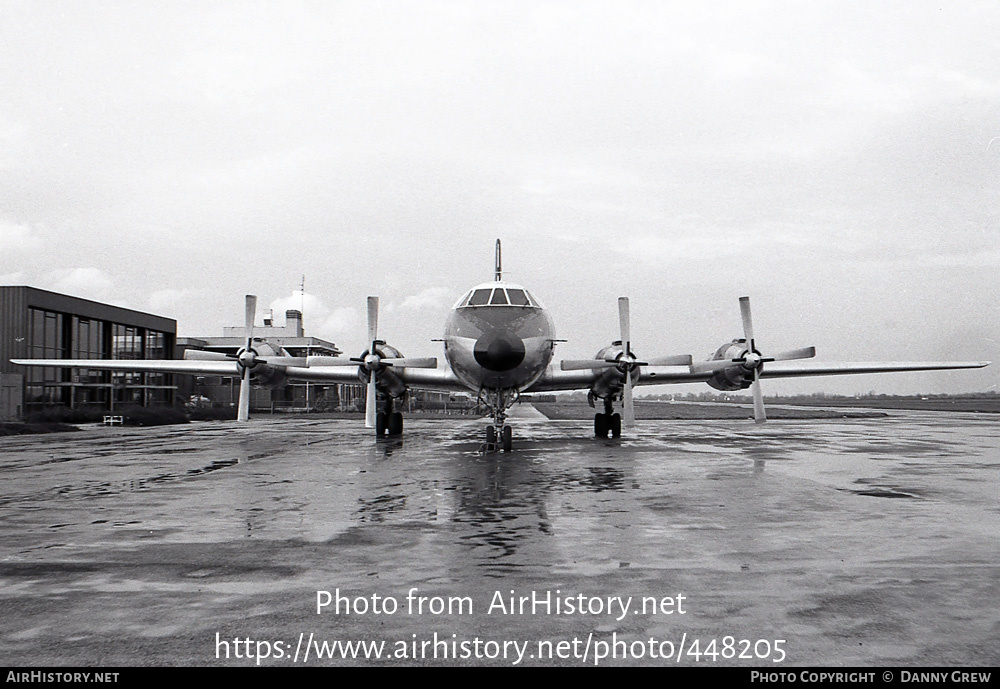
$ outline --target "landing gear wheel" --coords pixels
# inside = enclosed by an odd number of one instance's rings
[[[502,448],[504,452],[510,452],[512,448],[512,428],[509,426],[504,426],[502,432]]]
[[[486,427],[486,440],[487,444],[495,444],[497,439],[495,427],[491,425]]]
[[[376,423],[375,428],[376,432],[376,436],[380,438],[384,436],[386,432],[387,426],[387,415],[383,412],[379,412],[376,416]]]
[[[601,437],[606,438],[608,434],[609,428],[608,415],[601,413],[597,413],[594,418],[594,429],[595,437]]]
[[[610,424],[609,424],[612,437],[615,438],[619,438],[621,435],[622,422],[621,415],[615,412],[610,418]]]
[[[403,417],[401,412],[394,412],[388,415],[387,428],[388,435],[393,436],[401,435],[403,431]]]

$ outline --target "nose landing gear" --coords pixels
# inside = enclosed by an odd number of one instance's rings
[[[512,448],[512,428],[505,423],[507,415],[506,411],[517,399],[517,389],[511,389],[495,390],[481,389],[479,395],[480,402],[486,404],[494,423],[486,428],[486,442],[483,448],[483,452],[494,452],[501,448],[503,452],[510,452]]]
[[[512,448],[512,428],[508,425],[502,425],[499,437],[495,425],[489,425],[486,430],[486,451],[497,451],[500,447],[505,452],[510,452]]]

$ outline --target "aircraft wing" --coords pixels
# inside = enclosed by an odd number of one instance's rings
[[[173,373],[206,376],[240,376],[240,371],[236,359],[222,360],[119,360],[97,359],[11,359],[12,363],[19,365],[133,372]],[[274,366],[285,373],[289,380],[322,383],[362,384],[358,374],[358,366]],[[436,369],[404,368],[395,369],[408,387],[435,390],[469,392],[468,388],[460,383],[450,369],[444,368]]]
[[[780,378],[881,373],[913,371],[926,371],[983,368],[991,362],[963,362],[959,361],[921,362],[779,362],[765,363],[760,378]],[[595,369],[563,371],[556,366],[550,366],[540,379],[525,392],[540,392],[588,389],[607,369]],[[697,362],[693,367],[683,366],[646,366],[641,368],[641,376],[633,383],[638,386],[676,384],[708,381],[714,373],[709,370],[698,370]]]
[[[20,365],[119,371],[142,372],[175,373],[206,376],[240,376],[236,359],[226,361],[190,360],[177,359],[173,360],[119,360],[97,359],[11,359],[12,363]]]
[[[760,374],[761,378],[777,378],[880,373],[911,371],[926,371],[983,368],[991,362],[954,362],[810,362],[806,363],[796,362],[775,362],[766,364]]]
[[[449,391],[469,392],[469,388],[460,383],[452,371],[446,368],[436,368],[432,369],[404,367],[394,367],[393,370],[409,388]],[[359,385],[363,384],[357,365],[349,366],[330,366],[316,365],[308,367],[289,366],[283,370],[290,380],[323,383],[337,383]]]
[[[470,392],[470,388],[461,383],[450,368],[423,369],[417,368],[405,368],[400,370],[401,377],[408,387],[413,388],[442,391]]]
[[[524,392],[540,392],[587,389],[591,387],[601,374],[605,373],[607,369],[571,370],[565,371],[554,365],[549,367],[541,377]],[[689,366],[648,366],[642,368],[642,375],[635,383],[636,385],[671,384],[706,381],[712,374],[698,372],[692,372]]]

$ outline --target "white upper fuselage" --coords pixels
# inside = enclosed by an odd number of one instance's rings
[[[536,381],[548,367],[553,353],[554,326],[551,318],[541,305],[529,292],[519,285],[503,281],[482,284],[465,293],[450,312],[446,325],[444,340],[445,357],[456,377],[471,389],[524,389]]]

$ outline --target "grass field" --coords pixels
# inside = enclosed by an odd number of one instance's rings
[[[739,419],[752,418],[753,412],[751,407],[728,403],[695,403],[643,401],[638,399],[635,405],[636,417],[640,419],[657,420],[692,419]],[[771,408],[767,410],[768,418],[779,419],[867,418],[886,416],[885,412],[871,411],[812,409],[803,407],[795,409]],[[543,403],[537,402],[533,405],[543,414],[551,419],[590,419],[599,410],[590,408],[586,403]]]
[[[1000,397],[973,397],[953,396],[951,397],[932,397],[928,398],[914,397],[864,398],[860,399],[848,398],[819,398],[814,400],[809,398],[768,398],[765,404],[790,404],[800,406],[844,407],[882,409],[890,409],[995,413],[1000,413]]]

